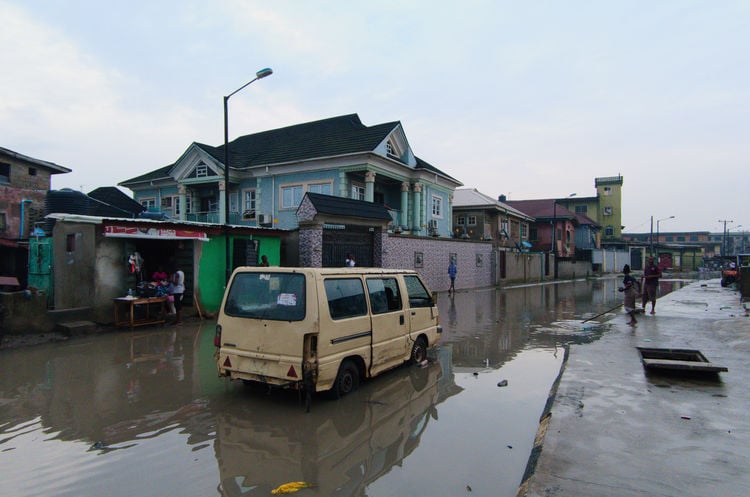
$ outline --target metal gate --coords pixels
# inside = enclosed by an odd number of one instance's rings
[[[47,306],[52,307],[54,302],[53,293],[52,270],[53,259],[52,254],[52,238],[29,239],[29,256],[28,265],[29,269],[28,276],[28,286],[32,286],[46,293],[47,297]]]
[[[356,265],[362,267],[373,267],[373,261],[374,233],[369,227],[363,227],[351,226],[343,230],[339,229],[323,229],[323,242],[322,267],[333,267],[344,266],[348,254],[354,255],[356,261]]]

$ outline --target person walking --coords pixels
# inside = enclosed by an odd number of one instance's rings
[[[643,281],[644,279],[642,298],[642,305],[645,313],[646,306],[649,301],[651,302],[651,310],[650,314],[655,314],[655,307],[658,289],[659,280],[662,276],[661,270],[658,265],[654,263],[654,257],[647,257],[647,264],[644,270]]]
[[[634,327],[637,323],[636,316],[636,297],[638,292],[636,287],[638,284],[637,280],[630,274],[631,270],[629,264],[625,264],[623,268],[623,285],[617,289],[624,293],[624,308],[630,319],[627,324]]]
[[[185,288],[185,276],[183,271],[177,267],[176,267],[172,275],[172,294],[174,299],[175,315],[175,320],[173,325],[182,325],[181,315],[182,317],[182,301]]]
[[[455,280],[457,273],[457,266],[454,260],[452,258],[449,263],[448,272],[451,281],[449,289],[449,294],[452,292],[455,296]]]

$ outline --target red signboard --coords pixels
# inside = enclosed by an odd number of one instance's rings
[[[109,225],[105,227],[104,233],[105,237],[109,237],[151,239],[174,240],[186,240],[191,239],[195,240],[208,241],[207,235],[205,232],[177,229],[171,229],[156,227],[139,227],[127,226]]]

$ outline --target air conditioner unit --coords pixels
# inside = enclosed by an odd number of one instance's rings
[[[271,224],[271,217],[269,214],[265,213],[259,213],[261,214],[257,214],[257,221],[259,225],[270,224]]]

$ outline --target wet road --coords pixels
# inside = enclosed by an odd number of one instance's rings
[[[496,290],[467,291],[438,297],[444,340],[435,358],[426,368],[404,367],[367,382],[354,394],[336,402],[317,395],[307,415],[295,392],[268,392],[218,380],[213,360],[213,321],[196,322],[182,327],[110,333],[58,343],[0,351],[0,496],[144,496],[271,495],[271,490],[287,482],[305,481],[313,486],[298,491],[297,496],[451,496],[469,494],[479,496],[514,496],[521,480],[549,389],[559,372],[565,343],[589,343],[607,332],[606,315],[590,323],[581,322],[619,304],[618,279],[604,279]],[[681,281],[662,281],[662,294],[680,287]]]

